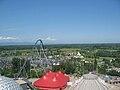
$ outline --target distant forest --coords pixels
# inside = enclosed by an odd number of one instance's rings
[[[87,50],[102,49],[116,50],[120,50],[120,43],[113,43],[115,44],[111,43],[113,44],[56,44],[48,45],[44,45],[44,48],[50,49],[53,48],[60,48],[58,49],[65,48],[81,48]],[[34,45],[11,45],[9,46],[0,46],[0,50],[15,50],[15,49],[19,50],[28,49],[32,49]]]

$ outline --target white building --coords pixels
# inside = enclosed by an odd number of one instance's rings
[[[77,52],[77,55],[73,56],[75,58],[83,58],[85,57],[81,55],[80,52]]]

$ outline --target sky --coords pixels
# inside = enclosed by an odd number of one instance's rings
[[[61,44],[72,43],[70,44],[76,43],[74,44],[83,43],[120,43],[120,0],[0,0],[0,42],[34,42],[38,39],[42,39],[44,43],[55,44]]]

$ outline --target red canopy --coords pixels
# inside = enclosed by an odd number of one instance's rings
[[[69,77],[64,75],[61,71],[58,71],[57,74],[57,76],[59,76],[64,80],[67,82],[69,81]]]
[[[56,80],[58,79],[54,77],[53,79],[45,76],[44,76],[38,80],[34,82],[34,86],[36,87],[47,88],[60,88],[64,86],[66,85],[62,82],[59,82],[59,80]]]
[[[62,88],[66,86],[67,84],[68,79],[69,81],[68,77],[64,76],[64,73],[63,75],[61,71],[54,73],[56,72],[48,71],[50,72],[46,73],[46,75],[45,75],[41,78],[38,80],[34,82],[34,86],[38,88]]]
[[[55,77],[56,73],[51,71],[50,71],[46,73],[46,77],[47,76],[51,78]]]

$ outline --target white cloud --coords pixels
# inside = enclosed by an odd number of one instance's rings
[[[42,38],[42,40],[47,41],[56,41],[57,39],[49,37],[45,38]]]
[[[6,37],[0,36],[0,41],[12,41],[19,40],[19,38],[15,37]]]
[[[49,41],[56,41],[56,39],[54,38],[48,37],[44,40]]]

